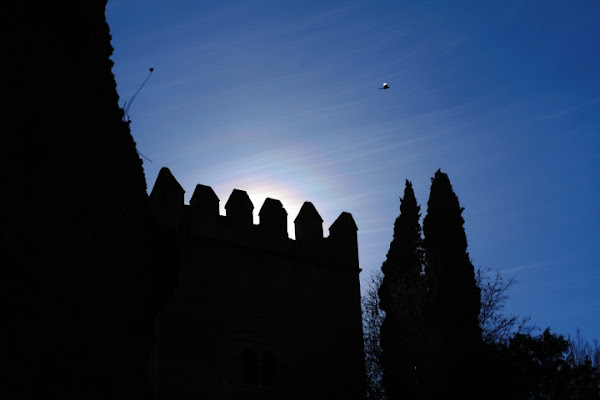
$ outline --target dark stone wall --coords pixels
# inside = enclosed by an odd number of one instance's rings
[[[159,399],[199,398],[214,399],[364,399],[364,364],[356,225],[350,213],[342,213],[329,229],[329,237],[323,237],[322,219],[312,204],[306,202],[312,213],[300,212],[294,223],[303,225],[302,217],[314,224],[312,231],[322,233],[304,239],[290,240],[285,229],[273,230],[273,221],[264,217],[270,207],[275,207],[285,227],[287,214],[279,200],[265,199],[259,224],[253,225],[252,204],[245,191],[235,189],[229,199],[225,217],[218,214],[218,200],[210,187],[200,185],[192,205],[183,205],[183,189],[165,167],[160,174],[150,196],[155,217],[182,242],[178,283],[173,296],[159,314],[156,347],[152,364]],[[200,201],[201,192],[214,202]]]
[[[200,236],[187,240],[183,255],[184,263],[175,295],[159,315],[159,334],[156,363],[158,399],[190,398],[221,399],[362,399],[363,361],[358,270],[351,267],[303,257],[292,239],[269,245],[253,245],[253,240],[227,239],[225,235],[212,238]],[[254,376],[248,377],[245,354],[248,350],[256,355]],[[266,359],[271,356],[275,373],[267,371]],[[262,236],[256,229],[252,237]]]
[[[362,351],[355,225],[351,239],[334,229],[328,239],[308,237],[292,246],[284,230],[268,233],[258,250],[241,250],[229,244],[190,246],[186,239],[195,230],[177,220],[186,213],[181,201],[183,188],[167,184],[165,196],[154,195],[151,208],[140,158],[119,104],[112,68],[109,29],[105,19],[106,1],[89,0],[47,3],[13,2],[4,3],[0,19],[3,27],[2,130],[0,137],[0,299],[2,320],[0,326],[0,399],[152,399],[157,382],[149,382],[148,375],[159,376],[159,386],[172,394],[190,393],[251,398],[265,397],[259,388],[240,384],[239,357],[245,346],[262,342],[255,350],[271,349],[287,376],[270,397],[285,393],[288,398],[360,398],[362,377]],[[160,325],[175,334],[174,345],[183,346],[181,355],[170,353],[175,363],[148,362],[152,349],[161,349],[154,332],[155,315],[173,294],[179,277],[189,274],[198,274],[185,287],[196,294],[191,298],[176,296]],[[330,266],[338,264],[336,256],[316,264],[302,260],[322,257],[325,248],[332,248],[351,269],[342,272]],[[261,246],[277,247],[283,243],[294,248],[300,258],[279,255]],[[186,324],[205,335],[176,342]],[[195,367],[181,370],[177,364],[198,350]],[[181,310],[184,317],[173,327],[166,322]],[[235,230],[253,235],[253,228],[240,222]],[[235,362],[223,370],[209,363],[216,358],[219,363]],[[175,208],[161,218],[160,210],[176,201]],[[200,312],[211,318],[187,319],[189,313]],[[181,381],[174,385],[160,380],[164,375]],[[171,365],[173,374],[161,375],[161,368]],[[193,383],[198,373],[206,384]],[[286,236],[281,243],[275,239],[280,233]],[[179,273],[185,256],[185,272]]]
[[[86,0],[69,2],[9,2],[3,5],[2,24],[4,28],[2,94],[3,98],[2,131],[0,138],[0,233],[0,251],[2,307],[2,362],[5,367],[0,392],[1,398],[144,398],[147,391],[146,363],[151,342],[153,317],[169,290],[169,269],[178,265],[167,254],[175,254],[150,223],[150,213],[143,168],[127,123],[123,122],[112,67],[109,29],[105,19],[105,1]]]

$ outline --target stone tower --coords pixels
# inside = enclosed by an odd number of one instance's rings
[[[226,216],[218,215],[218,198],[210,187],[198,184],[189,205],[183,205],[181,188],[167,169],[160,173],[150,197],[153,204],[163,198],[181,199],[165,208],[157,206],[155,216],[161,220],[173,215],[181,215],[180,219],[171,223],[173,234],[180,238],[182,245],[182,266],[174,296],[159,315],[153,371],[157,398],[258,399],[362,399],[364,371],[357,242],[357,228],[350,213],[343,212],[330,228],[329,237],[323,237],[322,219],[312,203],[305,202],[295,220],[296,240],[289,239],[287,232],[287,213],[279,200],[267,198],[260,209],[258,226],[252,223],[253,205],[245,191],[234,189],[226,204]]]

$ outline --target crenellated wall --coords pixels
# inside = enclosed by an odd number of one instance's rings
[[[289,252],[297,256],[309,257],[315,261],[329,265],[345,265],[349,268],[358,268],[357,226],[351,214],[343,211],[329,228],[329,236],[324,238],[323,227],[323,220],[314,205],[305,200],[294,221],[296,239],[291,239],[288,234],[288,214],[280,200],[269,198],[265,200],[258,213],[259,223],[254,225],[253,218],[255,208],[246,191],[234,188],[225,205],[225,216],[219,213],[220,200],[210,186],[198,184],[195,189],[188,205],[184,204],[184,190],[167,167],[163,167],[160,172],[150,196],[154,218],[165,228],[191,241],[207,238],[234,241],[250,246],[281,253]]]
[[[0,147],[2,194],[0,198],[0,258],[3,325],[0,331],[0,352],[5,365],[0,393],[1,399],[150,399],[147,374],[150,370],[154,393],[162,398],[255,399],[336,398],[357,399],[362,347],[358,263],[342,261],[356,243],[350,230],[337,238],[333,224],[330,237],[294,241],[288,238],[284,205],[272,199],[259,210],[260,225],[252,225],[252,205],[244,191],[234,191],[227,204],[227,216],[219,215],[219,201],[210,187],[199,185],[189,205],[184,205],[184,190],[167,168],[161,171],[149,200],[141,160],[119,104],[112,67],[110,33],[104,14],[106,0],[71,2],[3,2],[5,39],[3,49],[5,76],[2,91],[6,98]],[[245,360],[256,361],[254,370],[263,373],[259,380],[246,380],[241,371]],[[151,346],[154,352],[150,367],[147,360]],[[322,268],[327,265],[350,266],[346,268]],[[307,233],[316,231],[307,223]]]
[[[158,398],[265,399],[362,399],[364,371],[357,236],[357,227],[350,213],[343,212],[330,227],[328,238],[323,235],[323,220],[312,203],[305,201],[294,221],[296,240],[290,239],[287,230],[287,212],[279,200],[267,198],[258,211],[259,223],[253,224],[254,205],[245,191],[234,188],[225,205],[225,215],[219,215],[219,199],[210,186],[197,185],[188,205],[184,204],[184,190],[167,168],[162,168],[150,196],[154,219],[181,243],[181,266],[177,288],[173,296],[159,315],[157,346],[153,367]]]

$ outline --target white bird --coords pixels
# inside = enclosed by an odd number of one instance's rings
[[[382,87],[377,88],[379,89],[389,89],[389,88],[388,84],[384,82]]]

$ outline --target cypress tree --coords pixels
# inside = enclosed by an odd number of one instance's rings
[[[420,297],[423,262],[423,253],[420,220],[420,207],[417,203],[411,183],[407,179],[403,198],[401,198],[400,213],[394,224],[394,234],[386,259],[382,265],[383,279],[378,292],[380,299],[380,307],[386,314],[380,330],[382,354],[381,359],[383,370],[383,386],[387,399],[414,398],[418,393],[418,378],[417,374],[420,370],[420,339],[422,335]]]
[[[476,367],[476,352],[480,350],[481,332],[478,322],[478,316],[480,309],[480,291],[476,284],[474,269],[467,251],[467,242],[462,214],[463,210],[446,174],[438,170],[432,179],[427,214],[423,222],[425,257],[425,280],[427,295],[427,302],[425,316],[428,356],[426,360],[428,372],[428,387],[433,390],[432,397],[447,396],[453,393],[462,395],[470,393],[479,381],[475,375]]]

